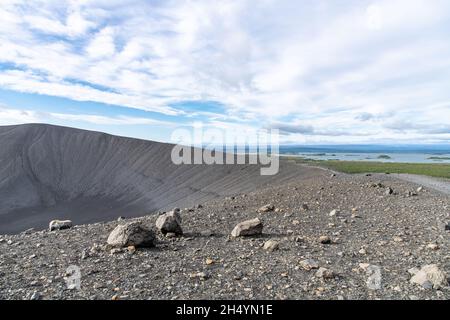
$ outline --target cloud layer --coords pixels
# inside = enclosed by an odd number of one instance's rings
[[[322,142],[401,141],[450,141],[450,43],[448,33],[450,26],[450,3],[445,0],[317,1],[261,0],[186,1],[102,0],[63,1],[58,0],[2,0],[0,7],[0,87],[15,91],[63,97],[79,101],[92,101],[146,110],[172,116],[189,118],[196,111],[213,124],[219,116],[221,125],[243,125],[280,128],[290,141]],[[213,101],[224,107],[219,114],[211,115],[200,107],[193,111],[182,106],[186,101]],[[83,118],[93,120],[104,121],[100,118]]]

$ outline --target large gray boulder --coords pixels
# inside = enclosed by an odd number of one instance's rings
[[[233,237],[248,236],[258,235],[262,234],[263,226],[263,224],[261,220],[257,218],[254,219],[245,221],[240,223],[233,229],[231,234]]]
[[[152,247],[155,245],[155,241],[156,237],[153,231],[142,223],[140,222],[132,222],[124,224],[118,225],[110,234],[107,240],[108,245],[115,247],[127,247],[131,246],[140,247]]]
[[[182,219],[180,215],[180,209],[176,208],[175,209],[158,217],[156,221],[156,227],[165,235],[169,233],[172,233],[176,235],[182,235],[183,233],[182,226],[181,228]]]

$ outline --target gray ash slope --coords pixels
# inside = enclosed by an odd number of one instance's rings
[[[0,127],[0,234],[20,232],[29,228],[44,228],[51,219],[71,219],[76,224],[113,220],[120,216],[131,217],[177,206],[185,207],[216,198],[257,189],[269,184],[285,182],[294,179],[323,174],[320,170],[300,168],[285,163],[277,176],[260,176],[258,166],[244,165],[174,165],[170,158],[172,145],[142,140],[114,136],[101,133],[70,128],[39,124]]]

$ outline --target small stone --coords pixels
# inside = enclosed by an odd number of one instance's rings
[[[296,219],[292,221],[292,224],[295,225],[299,225],[300,223],[300,221]]]
[[[170,239],[172,238],[176,238],[177,236],[177,234],[172,232],[169,232],[165,234],[165,237]]]
[[[446,226],[444,227],[446,231],[450,231],[450,222],[448,222],[444,225]]]
[[[62,230],[71,228],[73,226],[72,221],[68,220],[54,220],[49,223],[49,231]]]
[[[175,208],[175,209],[167,213],[163,214],[158,217],[156,222],[156,226],[164,235],[168,233],[174,233],[177,235],[182,235],[183,231],[181,227],[182,220],[180,214],[180,210],[179,208]]]
[[[331,217],[335,217],[336,216],[338,211],[335,209],[333,210],[329,213],[330,218]]]
[[[331,242],[331,238],[327,236],[320,236],[319,238],[319,242],[322,244],[330,244]]]
[[[231,233],[231,237],[250,236],[258,235],[262,234],[263,226],[263,224],[261,220],[257,218],[253,219],[242,222],[237,225],[236,226]]]
[[[301,261],[300,262],[300,266],[304,269],[308,271],[313,269],[317,269],[319,268],[319,264],[316,260],[310,259],[306,259]]]
[[[364,270],[365,272],[370,266],[370,264],[368,263],[360,263],[359,265],[360,269]]]
[[[331,279],[335,277],[335,273],[331,270],[326,268],[320,267],[316,273],[316,277],[326,279]]]
[[[211,265],[214,264],[214,260],[210,258],[208,258],[205,260],[205,264],[207,265]]]
[[[427,248],[434,251],[437,250],[439,250],[439,246],[438,245],[434,243],[431,243],[427,245]]]
[[[114,248],[110,250],[110,255],[116,255],[114,254],[122,253],[122,249],[120,248]]]
[[[387,195],[390,195],[394,193],[394,190],[392,188],[388,187],[387,187],[385,191],[386,196]]]
[[[430,288],[439,289],[448,286],[448,281],[447,276],[444,271],[440,270],[436,264],[429,264],[431,265],[426,265],[421,268],[410,280],[411,283],[419,284],[426,289],[432,289]]]
[[[263,213],[270,212],[275,210],[275,206],[271,204],[266,204],[268,205],[265,205],[258,209],[258,212]]]
[[[203,281],[208,279],[209,278],[208,274],[207,274],[204,272],[196,272],[198,273],[194,273],[190,275],[190,278],[195,279],[199,279]]]
[[[423,191],[423,187],[421,186],[416,189],[416,190],[418,193]]]
[[[359,253],[359,254],[363,255],[367,254],[367,251],[363,248],[358,251]]]
[[[302,205],[302,209],[306,211],[310,210],[309,209],[309,208],[308,204],[304,203]]]
[[[40,292],[34,291],[30,298],[30,300],[40,300],[41,297],[39,293]]]
[[[127,249],[129,253],[134,254],[136,251],[136,247],[134,246],[128,246]]]
[[[403,242],[403,239],[402,238],[398,236],[394,236],[393,239],[394,242]]]
[[[269,240],[264,243],[263,249],[267,251],[272,252],[279,249],[279,242],[274,240]]]

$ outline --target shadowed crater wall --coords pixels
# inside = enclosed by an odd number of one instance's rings
[[[259,165],[174,165],[170,159],[173,145],[142,140],[114,136],[106,134],[70,128],[39,124],[25,125],[0,127],[0,233],[15,233],[31,228],[45,228],[51,219],[71,219],[76,224],[90,223],[115,219],[119,216],[132,217],[178,206],[186,207],[215,198],[255,190],[274,183],[279,183],[324,173],[318,170],[283,163],[279,173],[274,176],[260,176]]]

